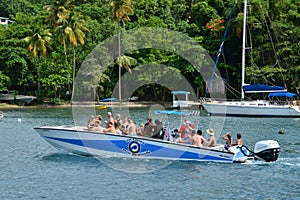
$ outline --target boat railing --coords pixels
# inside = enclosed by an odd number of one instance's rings
[[[238,99],[231,99],[217,98],[211,98],[201,97],[199,98],[200,102],[221,102],[228,101],[226,102],[230,101],[228,102],[233,101],[238,101],[241,99],[236,100]]]
[[[277,100],[272,99],[268,100],[258,99],[254,99],[252,100],[248,100],[246,101],[251,101],[261,103],[265,105],[265,104],[274,105],[287,105],[296,106],[300,106],[300,100],[281,100],[277,99]],[[215,98],[210,98],[202,97],[199,99],[201,103],[218,102],[224,102],[224,101],[228,102],[239,101],[243,101],[241,100],[233,99]]]

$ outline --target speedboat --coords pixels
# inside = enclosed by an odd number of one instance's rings
[[[233,147],[228,150],[224,149],[223,145],[215,147],[200,147],[189,144],[177,143],[177,142],[153,138],[136,136],[120,135],[109,133],[99,133],[101,132],[87,130],[86,127],[78,126],[44,126],[34,128],[40,135],[43,139],[58,149],[75,154],[90,156],[105,156],[147,159],[179,160],[186,161],[203,161],[214,162],[237,163],[242,163],[256,160],[260,160],[268,162],[277,161],[280,150],[280,146],[275,140],[266,140],[256,143],[254,151],[252,151],[245,146],[237,146]]]

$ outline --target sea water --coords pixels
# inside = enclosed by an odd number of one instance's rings
[[[271,163],[241,164],[230,164],[207,162],[198,162],[130,159],[107,157],[98,158],[79,156],[58,151],[43,140],[33,128],[46,125],[55,125],[74,124],[71,108],[23,108],[19,109],[0,109],[5,115],[0,121],[0,145],[1,149],[0,158],[0,199],[150,199],[271,199],[300,199],[300,184],[299,180],[300,170],[300,119],[260,118],[244,118],[226,117],[221,133],[232,131],[234,139],[237,132],[241,133],[245,144],[253,149],[255,143],[260,140],[271,139],[278,141],[281,147],[280,157],[278,161]],[[147,115],[150,113],[149,108],[130,109],[130,116],[138,123],[145,123]],[[201,116],[197,123],[197,128],[204,130],[209,127],[210,116]],[[167,120],[173,127],[180,126],[182,118],[176,116]],[[96,114],[102,114],[104,118],[107,111],[96,111]],[[285,134],[278,134],[278,130],[283,130]],[[222,138],[217,141],[222,144]],[[152,119],[156,116],[152,114]]]

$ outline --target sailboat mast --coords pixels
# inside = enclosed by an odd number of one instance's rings
[[[247,9],[247,0],[244,0],[244,8],[243,25],[243,33],[242,50],[242,75],[241,92],[241,97],[243,101],[244,99],[244,94],[243,87],[245,84],[245,61],[246,45],[246,25]]]

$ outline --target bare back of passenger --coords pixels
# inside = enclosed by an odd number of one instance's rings
[[[195,134],[195,135],[192,136],[192,145],[193,145],[197,146],[202,147],[202,140],[201,136]]]

